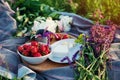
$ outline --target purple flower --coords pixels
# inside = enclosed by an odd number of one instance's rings
[[[72,60],[75,61],[77,56],[79,52],[78,50],[74,55],[73,54]]]
[[[60,61],[63,62],[66,60],[69,62],[67,63],[72,63],[68,56],[65,57]]]
[[[72,62],[67,55],[66,57],[65,57],[60,61],[63,62],[66,60],[67,60],[69,65],[74,68],[75,67]]]

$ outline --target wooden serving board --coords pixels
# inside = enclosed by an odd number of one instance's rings
[[[23,62],[25,65],[32,69],[36,71],[44,71],[56,68],[61,67],[68,66],[70,64],[64,63],[60,63],[52,62],[52,61],[48,59],[42,63],[38,64],[30,64],[24,61]]]
[[[23,63],[28,67],[36,71],[44,71],[56,68],[61,67],[68,66],[70,64],[66,63],[57,63],[52,61],[48,59],[42,63],[38,64],[30,64],[22,60]],[[73,36],[69,35],[69,38],[76,38]],[[55,42],[56,41],[52,41],[51,44]],[[62,34],[63,34],[63,33],[62,32]]]

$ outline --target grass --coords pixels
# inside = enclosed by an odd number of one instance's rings
[[[110,20],[117,24],[120,24],[120,20],[117,19],[119,19],[120,11],[120,0],[74,0],[74,2],[77,2],[79,6],[78,8],[77,6],[77,10],[76,13],[83,16],[95,21],[96,19],[92,16],[95,11],[99,9],[102,13],[102,14],[106,20]]]
[[[11,80],[2,76],[0,76],[0,80]],[[17,80],[17,79],[16,78],[16,80]]]
[[[92,16],[95,11],[99,9],[102,13],[103,17],[104,15],[105,20],[110,20],[117,24],[120,24],[120,17],[119,19],[120,11],[120,0],[41,0],[41,3],[43,3],[53,7],[57,10],[61,10],[69,12],[73,12],[77,14],[85,17],[95,21],[97,19],[92,17],[94,16]]]
[[[9,79],[7,78],[0,75],[0,80],[11,80]],[[15,78],[13,79],[12,80],[22,80],[24,79],[20,79]]]

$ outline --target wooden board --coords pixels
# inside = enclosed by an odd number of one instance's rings
[[[36,71],[43,71],[52,69],[60,67],[68,66],[70,64],[64,63],[59,63],[53,62],[48,59],[42,63],[38,64],[30,64],[24,61],[23,62],[25,65],[32,69]]]
[[[68,66],[70,64],[66,63],[57,63],[52,61],[48,59],[42,63],[38,64],[30,64],[22,60],[25,65],[32,69],[36,71],[43,71],[52,69],[60,67]],[[76,38],[73,36],[69,35],[69,38]],[[56,41],[52,41],[51,44],[55,42]]]

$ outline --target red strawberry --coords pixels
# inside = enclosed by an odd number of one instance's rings
[[[31,46],[38,46],[38,42],[36,41],[32,41],[31,44]]]
[[[18,46],[18,51],[21,52],[24,50],[23,46]]]
[[[41,44],[43,45],[40,45],[40,49],[43,53],[46,49],[45,45]]]
[[[22,52],[23,55],[28,56],[29,54],[29,52],[25,50]]]
[[[25,51],[28,47],[28,44],[24,44],[23,47]]]
[[[52,41],[54,39],[54,35],[53,34],[49,34],[50,41]]]
[[[61,34],[57,33],[56,36],[56,40],[61,40]]]
[[[70,37],[66,34],[62,36],[64,37],[61,39],[68,39]]]
[[[38,52],[36,53],[35,54],[34,52],[33,57],[38,57],[43,56]]]
[[[27,45],[29,46],[27,47],[26,51],[30,52],[31,50],[31,45]]]
[[[45,45],[47,51],[48,50],[49,51],[50,50],[48,45]]]
[[[46,55],[50,53],[49,50],[46,50],[45,52],[45,56]]]
[[[50,51],[49,46],[45,45],[46,48],[45,53],[46,55],[50,53]]]
[[[37,53],[38,51],[38,47],[32,46],[31,47],[31,52],[33,53]]]

